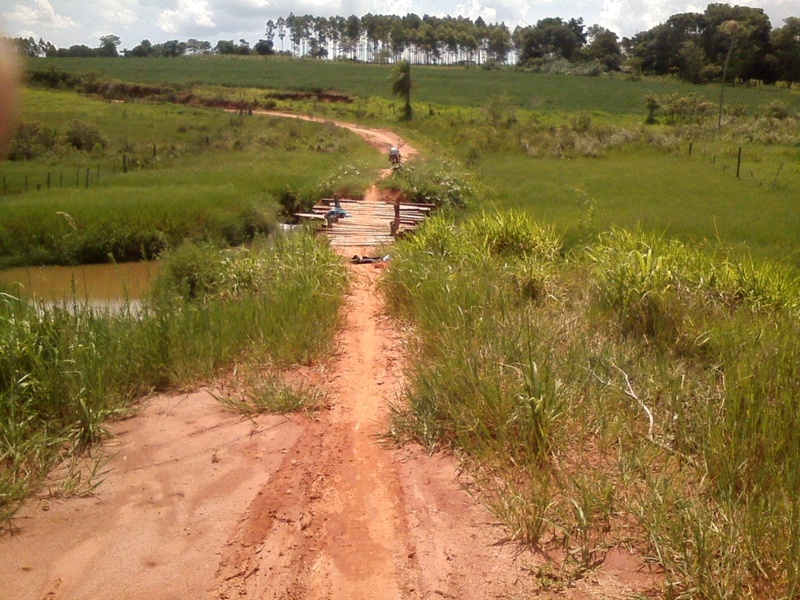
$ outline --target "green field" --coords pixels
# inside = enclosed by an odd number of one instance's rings
[[[764,160],[748,165],[746,158],[739,179],[735,177],[737,148],[729,146],[728,156],[719,156],[715,164],[710,163],[710,152],[697,147],[692,156],[667,154],[657,149],[637,147],[615,151],[602,158],[565,161],[551,158],[533,159],[499,153],[488,156],[481,162],[480,172],[485,183],[493,192],[498,206],[526,211],[545,222],[552,222],[564,233],[566,243],[571,246],[613,226],[650,230],[687,241],[714,239],[740,249],[746,247],[758,257],[785,258],[800,266],[800,214],[795,203],[800,186],[800,160],[787,157],[764,164]],[[765,149],[751,149],[755,153],[766,154]],[[781,161],[785,165],[777,175]]]
[[[582,77],[487,70],[478,68],[413,66],[414,100],[427,111],[427,103],[449,107],[481,107],[490,96],[506,94],[521,108],[546,111],[595,111],[613,114],[645,114],[642,97],[649,92],[661,95],[694,93],[713,102],[719,99],[719,88],[715,86],[696,86],[670,79],[635,79],[621,74],[610,77]],[[335,90],[363,98],[376,97],[390,99],[388,80],[392,66],[293,59],[252,57],[185,57],[176,59],[67,59],[43,58],[29,61],[28,68],[39,70],[55,68],[70,72],[96,73],[103,77],[129,82],[189,86],[198,84],[279,90]],[[800,110],[800,94],[782,89],[761,86],[755,88],[735,87],[725,90],[726,102],[740,104],[753,112],[763,104],[776,100],[784,101],[796,110]]]

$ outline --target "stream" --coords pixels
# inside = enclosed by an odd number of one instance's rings
[[[157,262],[146,262],[69,266],[19,267],[0,271],[0,286],[10,293],[23,298],[39,302],[54,303],[73,300],[99,307],[119,305],[127,300],[135,303],[147,294],[158,269]]]

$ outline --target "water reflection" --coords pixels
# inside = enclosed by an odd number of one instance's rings
[[[128,301],[135,304],[147,294],[158,269],[157,262],[148,262],[71,266],[25,267],[0,270],[0,284],[13,294],[26,299],[48,303],[74,300],[78,302],[100,307],[107,306],[118,306]]]

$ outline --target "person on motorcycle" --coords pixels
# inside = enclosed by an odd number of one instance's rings
[[[389,158],[391,163],[396,165],[401,163],[401,157],[399,148],[392,146],[389,152]]]

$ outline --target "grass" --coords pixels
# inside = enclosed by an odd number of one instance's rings
[[[103,422],[129,413],[136,398],[153,391],[169,389],[210,378],[237,363],[267,364],[279,369],[295,364],[311,362],[329,350],[347,280],[339,257],[309,235],[299,234],[259,242],[253,249],[222,250],[204,245],[185,245],[165,257],[151,296],[138,310],[130,307],[115,311],[93,309],[74,301],[60,304],[31,306],[5,293],[0,300],[0,522],[8,519],[55,465],[84,451],[104,435]],[[291,409],[291,397],[282,394],[282,410]],[[272,393],[265,387],[260,396]]]
[[[242,117],[218,111],[166,105],[116,104],[81,97],[71,92],[26,92],[24,118],[58,130],[60,122],[91,122],[106,141],[105,146],[87,153],[61,143],[31,161],[9,161],[0,166],[0,176],[9,195],[0,199],[3,209],[0,218],[0,265],[11,266],[26,264],[71,264],[136,260],[153,257],[183,241],[192,240],[238,245],[273,230],[281,209],[290,211],[331,193],[360,194],[370,181],[379,158],[354,135],[330,125],[261,117]],[[123,155],[129,170],[122,173]]]
[[[718,100],[718,86],[695,86],[671,79],[635,79],[620,75],[612,77],[576,77],[557,75],[524,73],[511,70],[499,71],[459,67],[428,67],[415,65],[411,70],[415,86],[411,101],[426,108],[427,104],[455,107],[482,107],[490,96],[506,94],[521,108],[546,111],[596,111],[612,114],[644,114],[643,97],[650,92],[660,95],[696,93],[712,102]],[[378,65],[262,57],[187,57],[173,60],[127,58],[123,60],[91,59],[34,59],[27,66],[41,71],[55,67],[69,72],[94,73],[117,80],[141,83],[192,85],[199,83],[234,87],[288,90],[335,90],[363,98],[375,96],[391,101],[388,81],[392,65]],[[726,102],[740,104],[753,111],[761,105],[779,98],[797,110],[800,106],[800,97],[783,89],[762,87],[754,89],[739,86],[726,89]]]
[[[290,382],[278,371],[258,369],[247,373],[236,381],[237,389],[232,393],[216,396],[218,401],[229,410],[237,414],[249,416],[265,413],[282,414],[301,411],[308,412],[318,410],[325,406],[325,391],[319,387],[304,383]]]
[[[737,179],[731,169],[696,156],[671,156],[656,149],[638,146],[615,151],[600,159],[573,159],[570,166],[557,159],[532,159],[506,153],[491,155],[482,160],[480,167],[481,178],[486,188],[493,190],[497,205],[504,208],[524,210],[538,218],[551,223],[564,233],[569,245],[574,245],[593,233],[614,226],[654,230],[688,242],[716,238],[728,246],[745,246],[755,255],[777,259],[787,259],[798,265],[798,233],[800,226],[793,199],[800,183],[789,180],[798,176],[796,166],[786,169],[783,186],[775,189],[754,182],[751,177]],[[773,169],[763,166],[760,171],[764,176]]]
[[[631,545],[664,571],[662,594],[670,598],[792,597],[798,586],[797,504],[800,443],[797,426],[799,281],[792,270],[775,264],[761,264],[647,233],[614,229],[567,253],[557,235],[521,212],[482,213],[460,225],[443,218],[429,221],[416,237],[397,246],[384,286],[391,309],[414,324],[416,332],[404,401],[394,407],[393,432],[398,440],[413,439],[432,449],[449,448],[456,452],[479,481],[483,498],[519,541],[562,552],[561,578],[575,578],[602,561],[608,550]]]

